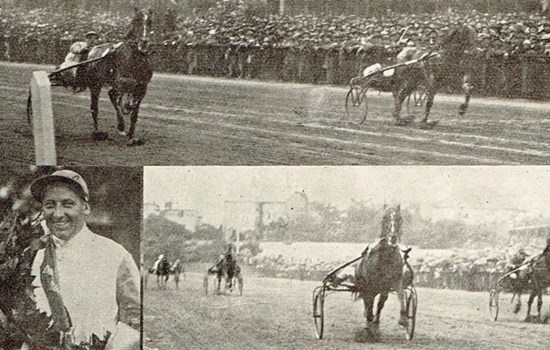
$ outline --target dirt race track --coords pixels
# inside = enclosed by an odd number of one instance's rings
[[[354,342],[354,332],[364,326],[362,302],[352,302],[350,293],[329,294],[325,303],[325,339],[317,340],[313,332],[311,293],[319,283],[284,279],[245,277],[243,296],[231,295],[204,295],[202,285],[202,273],[188,273],[187,278],[177,291],[172,284],[167,291],[160,291],[151,283],[144,295],[144,333],[146,346],[162,350],[193,349],[475,349],[546,349],[550,338],[550,324],[523,323],[524,308],[519,316],[508,312],[508,304],[502,301],[501,315],[496,323],[490,320],[488,309],[488,293],[479,293],[417,288],[418,298],[417,325],[414,340],[407,341],[403,330],[397,326],[397,298],[391,294],[383,311],[380,330],[382,334],[381,342],[365,344]],[[543,309],[548,311],[548,296]]]
[[[89,114],[89,93],[76,94],[55,86],[53,97],[58,163],[67,165],[256,165],[401,164],[438,164],[550,164],[550,159],[550,104],[518,100],[481,99],[474,96],[467,117],[457,117],[456,112],[460,99],[456,96],[437,95],[432,115],[434,120],[441,120],[434,130],[424,130],[415,125],[404,127],[394,126],[391,117],[392,101],[389,95],[374,93],[369,96],[369,118],[363,126],[353,126],[347,121],[344,104],[347,88],[307,85],[273,83],[155,74],[143,103],[137,127],[137,136],[146,142],[144,146],[126,148],[125,140],[116,133],[114,112],[104,90],[100,103],[100,125],[112,138],[106,141],[93,141],[91,137],[92,123]],[[51,71],[54,67],[5,63],[0,63],[0,119],[2,134],[0,139],[3,164],[32,163],[34,159],[32,140],[25,113],[27,92],[33,70]]]

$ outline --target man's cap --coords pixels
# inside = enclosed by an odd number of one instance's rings
[[[89,191],[86,183],[81,175],[71,170],[60,170],[49,175],[41,177],[34,181],[31,186],[31,192],[35,199],[41,202],[43,199],[44,193],[48,186],[57,183],[61,183],[69,187],[87,202],[89,199]]]
[[[97,32],[93,31],[90,31],[85,34],[85,38],[96,37],[98,37],[99,36]]]

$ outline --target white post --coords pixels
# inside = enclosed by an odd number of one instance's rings
[[[50,84],[46,71],[34,71],[31,82],[32,108],[32,124],[33,130],[36,165],[56,165],[55,132],[53,121],[53,113]]]
[[[284,16],[285,10],[285,4],[284,0],[280,0],[279,3],[279,14],[280,16]]]

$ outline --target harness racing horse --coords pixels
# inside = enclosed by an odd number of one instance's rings
[[[98,103],[101,90],[105,85],[110,87],[108,94],[111,102],[115,109],[117,117],[117,129],[120,134],[128,137],[128,146],[144,144],[140,139],[134,137],[140,104],[146,93],[148,84],[152,77],[152,71],[149,60],[149,54],[147,50],[149,38],[152,27],[152,11],[148,9],[136,10],[131,23],[131,27],[124,41],[115,45],[109,44],[104,44],[93,47],[89,53],[88,60],[97,60],[91,63],[80,66],[77,75],[82,80],[81,85],[90,89],[91,99],[91,111],[94,127],[93,137],[97,140],[104,140],[108,138],[108,133],[99,131],[98,118]],[[62,86],[63,82],[56,82],[55,79],[62,79],[62,75],[53,75],[50,80]],[[130,126],[126,132],[124,116],[129,116]]]
[[[174,275],[174,280],[176,287],[176,289],[179,289],[179,284],[180,276],[183,274],[185,280],[185,273],[182,265],[180,259],[177,259],[174,264],[170,267],[169,272]]]
[[[170,271],[171,265],[167,259],[163,258],[158,264],[155,270],[155,267],[153,267],[148,271],[151,273],[155,273],[157,277],[157,287],[162,290],[166,289],[168,280],[170,275]]]
[[[398,323],[405,328],[408,324],[404,299],[404,277],[404,261],[397,243],[400,241],[402,221],[400,206],[385,207],[383,214],[382,231],[378,241],[367,249],[357,266],[355,271],[356,299],[363,299],[367,324],[366,328],[356,335],[356,340],[361,341],[366,335],[366,339],[378,340],[379,334],[379,325],[381,312],[388,297],[389,292],[396,291],[400,306],[400,317]],[[374,298],[380,294],[377,307],[376,314],[374,316]]]
[[[208,276],[215,275],[217,282],[217,286],[216,290],[217,294],[221,294],[221,285],[222,277],[225,281],[225,290],[233,291],[235,284],[237,284],[239,289],[239,294],[242,295],[243,284],[243,280],[240,267],[237,265],[235,260],[231,254],[226,254],[217,261],[216,264],[208,269],[204,281],[204,285],[206,293],[208,289]]]
[[[422,123],[423,127],[435,127],[435,122],[429,123],[428,119],[436,93],[443,85],[458,78],[462,79],[462,88],[466,100],[459,107],[459,115],[464,115],[468,109],[472,88],[470,84],[471,64],[469,57],[475,46],[477,35],[475,29],[467,25],[462,25],[451,30],[449,34],[445,37],[439,46],[438,53],[434,58],[430,58],[433,52],[412,47],[405,48],[397,55],[396,63],[400,64],[414,60],[421,60],[417,63],[395,68],[394,79],[392,83],[393,88],[394,106],[393,116],[397,125],[406,125],[408,120],[401,120],[401,110],[404,100],[414,92],[422,84],[426,93],[426,102],[425,113]]]
[[[525,275],[522,279],[526,283],[519,284],[514,291],[520,295],[524,289],[530,289],[530,295],[527,304],[527,311],[525,321],[529,322],[533,320],[538,321],[544,321],[541,317],[541,311],[543,302],[542,297],[544,291],[550,287],[550,252],[546,252],[533,259],[526,270]],[[536,296],[538,298],[537,307],[537,316],[533,317],[531,314],[531,308]],[[519,304],[514,310],[515,313],[519,312]]]

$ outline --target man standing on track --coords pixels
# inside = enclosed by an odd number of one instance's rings
[[[139,332],[131,327],[133,320],[139,320],[140,308],[140,274],[132,256],[120,245],[109,239],[94,233],[88,228],[85,221],[91,211],[89,203],[89,192],[86,182],[78,173],[68,170],[60,170],[36,180],[31,186],[31,192],[35,199],[41,203],[41,209],[45,224],[44,248],[38,251],[32,266],[36,299],[38,309],[51,315],[54,329],[59,332],[61,344],[89,342],[94,334],[101,339],[109,337],[107,349],[139,349],[140,337]]]

